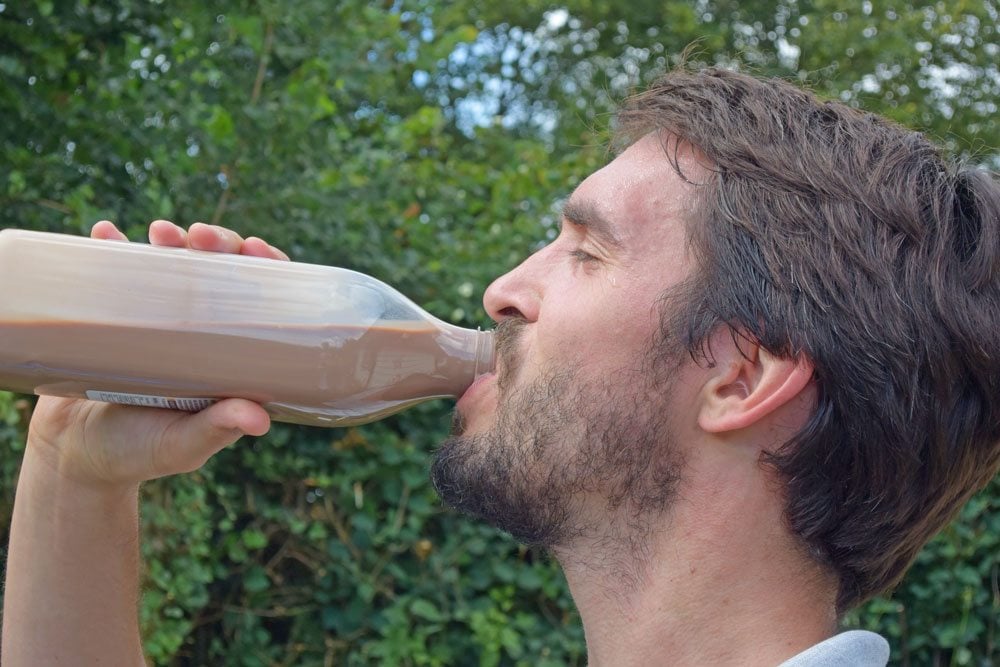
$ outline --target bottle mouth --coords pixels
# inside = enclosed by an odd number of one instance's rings
[[[477,329],[476,360],[476,364],[473,378],[477,378],[485,374],[494,372],[495,368],[495,336],[493,330],[485,331]]]

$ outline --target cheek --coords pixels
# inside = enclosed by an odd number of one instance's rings
[[[572,308],[562,309],[552,320],[559,323],[540,332],[536,343],[540,353],[544,347],[544,354],[583,366],[619,368],[648,349],[652,334],[658,330],[659,323],[651,306],[652,299],[644,295],[638,295],[624,288],[609,285],[602,293],[576,303]]]
[[[613,345],[633,348],[638,344],[648,345],[652,333],[658,329],[659,323],[655,305],[659,290],[645,289],[646,285],[626,286],[617,287],[612,286],[607,289],[607,293],[603,301],[606,305],[602,336]]]

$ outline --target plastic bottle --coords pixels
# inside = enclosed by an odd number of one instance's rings
[[[278,421],[327,426],[343,426],[372,421],[431,398],[460,396],[477,376],[493,370],[493,333],[459,328],[433,317],[391,287],[369,276],[345,269],[252,257],[10,229],[0,231],[0,387],[17,391],[195,411],[222,397],[242,397],[258,402]]]

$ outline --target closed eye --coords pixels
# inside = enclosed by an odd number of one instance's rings
[[[589,262],[598,261],[598,258],[580,249],[575,249],[570,251],[569,250],[569,255],[575,259],[581,262]]]

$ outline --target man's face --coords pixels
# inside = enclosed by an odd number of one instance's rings
[[[432,478],[444,502],[500,527],[524,542],[552,547],[563,545],[612,525],[611,514],[627,519],[614,530],[633,530],[644,515],[665,510],[679,474],[681,456],[671,437],[683,416],[675,389],[686,354],[660,332],[661,296],[689,275],[683,221],[689,217],[693,190],[672,168],[659,136],[651,135],[639,141],[577,188],[565,205],[561,232],[557,239],[488,287],[484,300],[487,311],[498,323],[498,372],[479,379],[457,403],[456,434],[443,445],[433,464]],[[699,173],[691,155],[678,153],[686,174]]]

